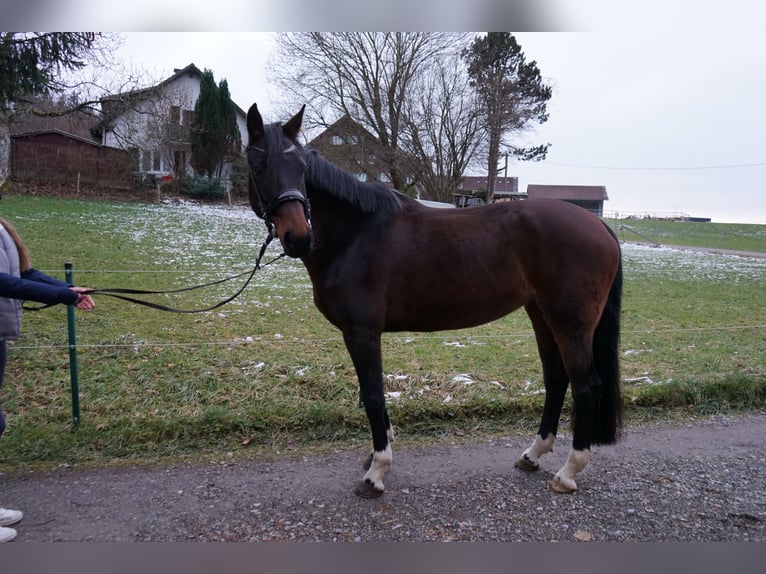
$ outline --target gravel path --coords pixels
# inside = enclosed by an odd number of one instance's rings
[[[394,465],[386,477],[386,495],[373,501],[352,495],[353,484],[361,477],[362,450],[268,461],[251,458],[235,462],[163,467],[11,473],[0,474],[1,505],[24,510],[26,517],[17,525],[18,541],[436,541],[766,541],[766,413],[629,429],[618,447],[595,447],[589,466],[578,481],[580,490],[573,495],[556,495],[544,486],[565,460],[570,436],[562,433],[555,452],[543,458],[541,471],[527,475],[512,465],[530,437],[504,437],[477,443],[394,449]]]

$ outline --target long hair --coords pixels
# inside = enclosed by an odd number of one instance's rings
[[[17,249],[19,258],[20,270],[22,273],[28,271],[31,267],[31,258],[29,250],[16,230],[15,227],[6,220],[0,217],[0,223],[8,232],[15,244]]]

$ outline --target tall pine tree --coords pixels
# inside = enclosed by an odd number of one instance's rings
[[[507,134],[524,130],[530,122],[544,123],[548,119],[547,104],[552,95],[551,87],[544,84],[539,70],[535,61],[527,62],[521,47],[512,34],[505,32],[494,32],[475,39],[472,45],[463,52],[472,86],[476,89],[480,101],[489,142],[488,157],[488,201],[492,200],[501,152],[503,137]],[[521,160],[533,160],[544,159],[549,144],[528,148],[510,147],[510,151]]]
[[[230,97],[227,80],[223,80],[216,86],[213,71],[205,69],[200,84],[200,93],[194,109],[194,116],[191,128],[191,165],[198,174],[210,177],[220,177],[225,161],[236,154],[240,147],[240,136],[236,121],[236,109]]]

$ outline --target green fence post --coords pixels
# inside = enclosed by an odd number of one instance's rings
[[[79,388],[78,375],[77,352],[75,317],[75,309],[74,305],[68,305],[67,310],[70,369],[73,423],[76,427],[80,424]],[[65,281],[71,285],[74,285],[72,267],[72,263],[67,262],[65,265]]]

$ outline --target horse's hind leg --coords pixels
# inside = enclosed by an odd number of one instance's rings
[[[539,430],[531,446],[525,450],[515,464],[517,468],[527,471],[534,471],[539,469],[539,460],[542,455],[552,451],[568,384],[568,377],[556,342],[538,307],[533,304],[528,304],[526,309],[534,328],[543,370],[544,383],[546,392],[542,417]]]
[[[570,375],[573,400],[573,414],[572,418],[573,434],[572,445],[566,462],[549,483],[549,487],[556,492],[563,493],[574,493],[577,489],[575,478],[587,465],[589,461],[593,427],[600,381],[593,362],[593,357],[590,345],[585,345],[581,342],[570,345],[562,344],[562,355]]]
[[[388,440],[394,438],[389,417],[385,407],[380,340],[380,334],[367,329],[344,329],[344,340],[355,367],[359,381],[361,396],[371,429],[373,442],[373,452],[364,465],[367,471],[362,480],[355,489],[356,494],[365,497],[377,497],[382,495],[384,491],[383,476],[392,463],[392,451]]]

